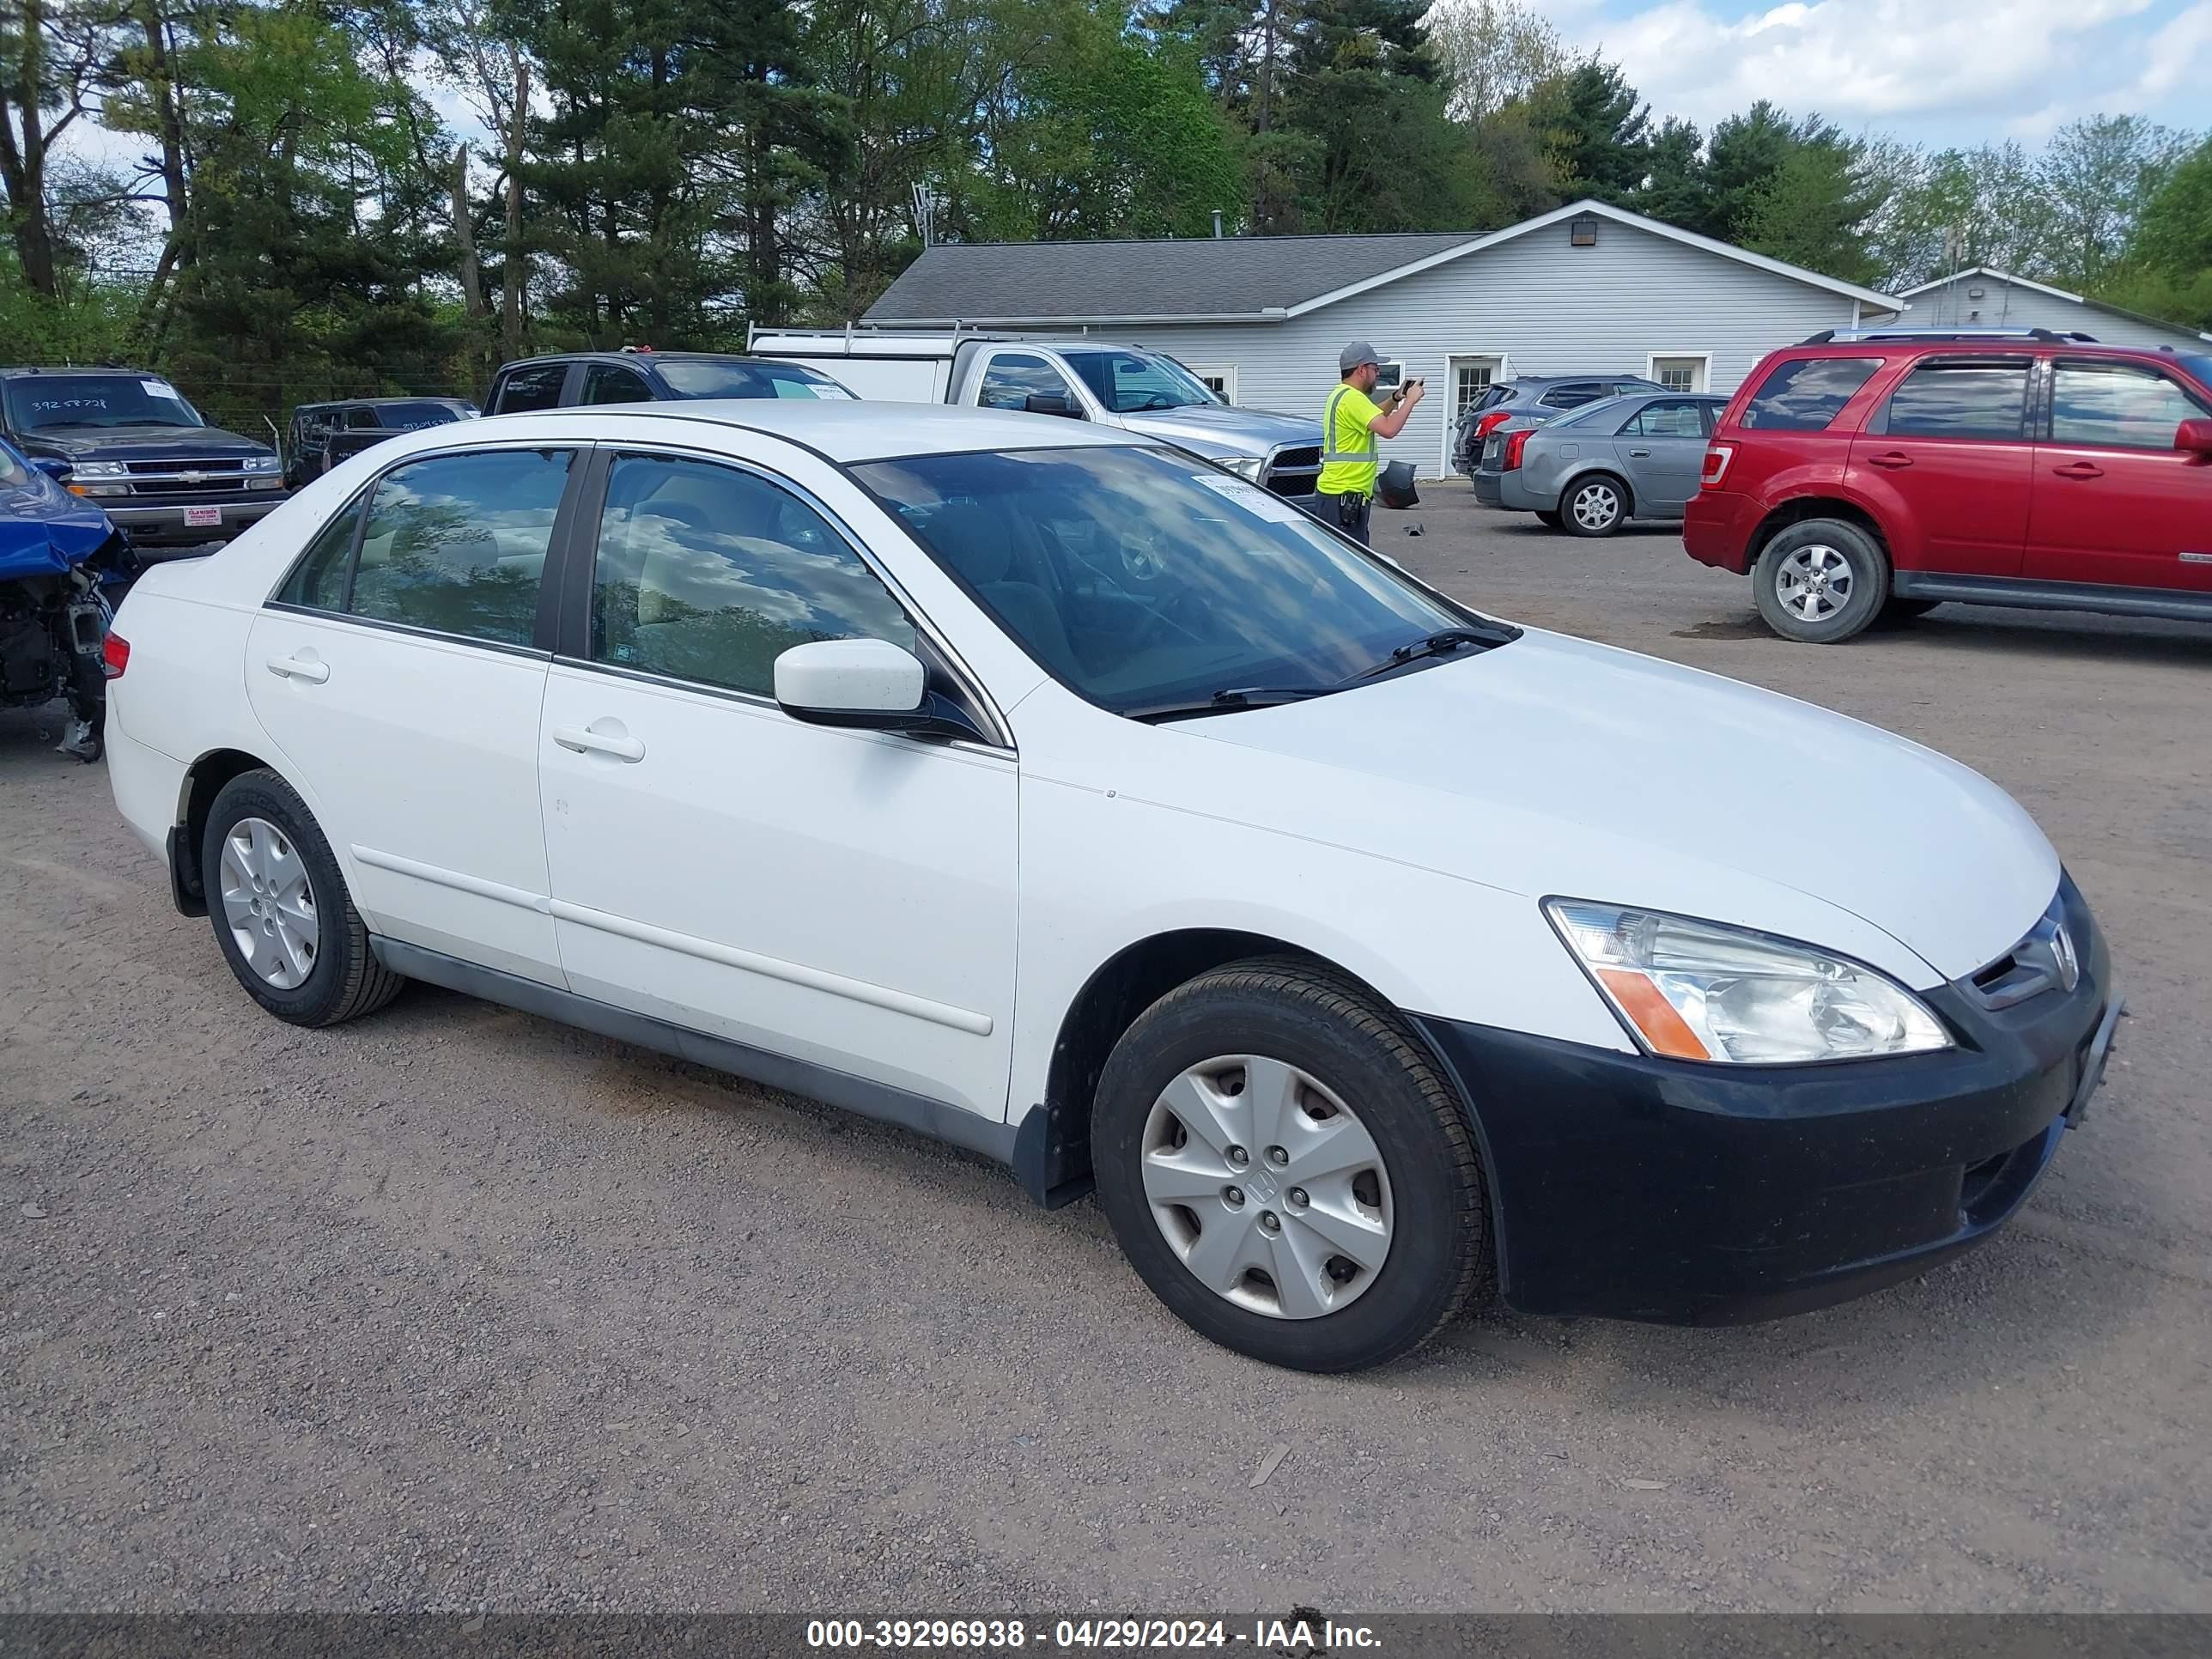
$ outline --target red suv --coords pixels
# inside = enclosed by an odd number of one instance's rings
[[[1687,504],[1684,540],[1692,558],[1753,578],[1759,611],[1777,634],[1810,643],[1844,641],[1884,616],[1916,615],[1945,601],[2068,609],[2212,621],[2212,355],[2100,346],[2087,336],[2040,330],[1868,330],[1826,332],[1767,356],[1729,402],[1705,456],[1700,490]]]

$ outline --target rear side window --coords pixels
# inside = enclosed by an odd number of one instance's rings
[[[916,633],[895,598],[848,544],[804,500],[757,475],[711,463],[627,454],[616,459],[609,477],[593,577],[591,653],[594,660],[757,695],[773,696],[775,659],[793,645],[820,640],[877,637],[914,650]]]
[[[1889,436],[2016,441],[2021,438],[2031,362],[2023,358],[1995,362],[1930,361],[1917,364],[1893,393],[1887,410],[1886,434]]]
[[[492,412],[501,414],[557,408],[568,367],[567,363],[549,363],[512,370],[501,382],[495,399]]]
[[[1661,400],[1648,404],[1622,428],[1621,435],[1666,438],[1702,439],[1706,434],[1700,404],[1692,400]]]
[[[345,608],[346,584],[363,501],[359,496],[325,526],[310,545],[276,596],[278,601],[318,610],[342,612]]]
[[[544,567],[572,456],[569,451],[515,450],[435,457],[399,467],[379,481],[371,497],[347,609],[354,615],[496,643],[526,646],[532,642]]]
[[[1595,382],[1565,383],[1545,392],[1539,401],[1540,406],[1555,409],[1574,408],[1595,400],[1607,390]]]
[[[1826,430],[1853,397],[1881,365],[1881,359],[1808,358],[1783,362],[1771,372],[1745,410],[1740,423],[1747,429],[1808,432]]]
[[[628,368],[615,365],[592,363],[586,368],[580,401],[586,405],[625,404],[653,400],[653,392],[642,376]]]
[[[2056,442],[2103,447],[2172,449],[2180,422],[2205,416],[2209,411],[2175,382],[2148,369],[2118,362],[2060,362],[2055,368],[2052,400],[2052,439]]]

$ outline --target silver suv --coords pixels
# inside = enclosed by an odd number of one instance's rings
[[[1457,470],[1474,475],[1477,497],[1488,505],[1498,505],[1493,478],[1492,493],[1485,496],[1480,469],[1483,441],[1492,434],[1542,424],[1563,413],[1613,396],[1633,392],[1659,392],[1667,389],[1647,379],[1632,374],[1521,375],[1492,383],[1460,415],[1455,437],[1452,459]]]

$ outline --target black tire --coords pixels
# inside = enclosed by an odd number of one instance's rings
[[[1562,526],[1561,514],[1557,510],[1536,510],[1534,515],[1541,524],[1551,529],[1557,530]]]
[[[1856,525],[1840,520],[1814,519],[1785,526],[1767,542],[1753,569],[1754,596],[1762,619],[1779,636],[1801,642],[1832,644],[1856,636],[1878,617],[1888,597],[1888,565],[1885,554],[1872,535]],[[1808,571],[1826,572],[1826,586],[1807,601],[1798,585]],[[1831,611],[1816,617],[1802,614],[1803,606],[1832,597],[1840,599]]]
[[[1632,495],[1626,482],[1609,473],[1591,473],[1574,478],[1561,493],[1560,526],[1571,534],[1587,538],[1612,536],[1627,520],[1632,510]]]
[[[222,787],[210,807],[201,845],[201,866],[210,920],[222,956],[245,990],[268,1012],[290,1023],[308,1027],[329,1026],[374,1012],[388,1003],[405,982],[382,965],[370,949],[368,931],[354,906],[328,842],[297,793],[275,772],[264,769],[241,774]],[[226,918],[221,860],[224,841],[243,820],[263,819],[289,841],[306,871],[319,933],[313,966],[296,986],[282,988],[252,970]]]
[[[1271,957],[1230,964],[1186,983],[1154,1003],[1121,1038],[1102,1073],[1092,1120],[1092,1149],[1098,1200],[1132,1267],[1164,1304],[1194,1329],[1225,1347],[1276,1365],[1316,1372],[1345,1372],[1388,1362],[1418,1348],[1488,1286],[1492,1268],[1484,1181],[1467,1116],[1455,1092],[1405,1024],[1358,986],[1313,963]],[[1156,1102],[1184,1072],[1215,1057],[1257,1054],[1297,1067],[1352,1106],[1380,1154],[1390,1206],[1390,1242],[1370,1282],[1341,1308],[1303,1319],[1243,1308],[1200,1280],[1168,1240],[1144,1188],[1144,1133]]]

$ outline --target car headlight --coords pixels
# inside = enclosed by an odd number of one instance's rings
[[[1906,1054],[1948,1048],[1952,1039],[1933,1013],[1908,991],[1872,969],[1800,943],[1697,919],[1571,899],[1551,899],[1544,908],[1559,935],[1626,1024],[1651,1053],[1675,1059],[1745,1064],[1782,1064]]]
[[[89,460],[71,463],[71,476],[74,482],[88,482],[104,480],[128,480],[130,474],[126,464],[118,461]]]
[[[1222,459],[1218,464],[1249,482],[1258,482],[1265,466],[1265,459],[1255,457],[1231,457]]]
[[[280,470],[280,461],[276,456],[272,454],[247,457],[243,464],[243,471],[248,473],[275,473]]]

